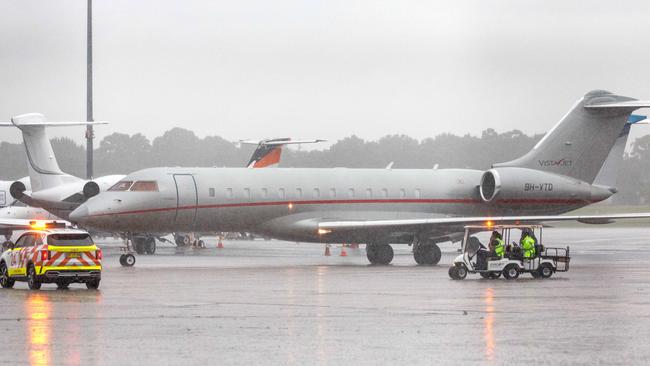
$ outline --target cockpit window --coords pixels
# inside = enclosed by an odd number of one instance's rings
[[[132,181],[120,181],[110,188],[109,187],[108,191],[126,191],[130,188],[133,183]]]
[[[158,191],[158,186],[156,181],[137,181],[131,186],[130,191]]]

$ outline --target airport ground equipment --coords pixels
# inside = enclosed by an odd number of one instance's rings
[[[565,272],[569,271],[570,255],[569,248],[545,247],[542,243],[542,235],[543,227],[539,225],[470,225],[465,227],[465,232],[461,247],[461,254],[457,256],[449,269],[449,277],[455,280],[461,280],[466,278],[468,274],[478,274],[485,279],[496,279],[502,275],[507,279],[517,279],[521,273],[529,273],[535,278],[549,278],[556,272]],[[537,238],[535,246],[535,256],[528,258],[524,258],[521,249],[515,241],[506,246],[505,256],[487,258],[486,263],[478,263],[479,251],[487,249],[474,235],[480,232],[495,231],[501,233],[505,243],[508,243],[515,233],[521,232],[521,230],[529,230],[533,233],[537,232]]]
[[[4,288],[12,288],[16,281],[26,281],[30,289],[35,290],[40,289],[43,283],[55,283],[59,289],[67,289],[71,283],[84,283],[88,289],[97,289],[100,283],[102,268],[102,251],[94,243],[89,233],[83,230],[68,228],[63,222],[34,222],[32,229],[27,231],[0,256],[0,285]]]

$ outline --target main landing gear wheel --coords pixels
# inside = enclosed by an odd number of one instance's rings
[[[394,256],[394,252],[392,248],[389,244],[368,244],[366,247],[367,257],[371,264],[378,264],[385,265],[390,264]]]
[[[127,253],[129,254],[123,254],[121,255],[119,260],[121,265],[125,267],[131,267],[135,264],[136,260],[135,256],[131,255],[133,254]]]
[[[134,250],[135,250],[137,254],[141,255],[145,253],[146,245],[145,247],[145,242],[146,238],[140,237],[134,237],[132,240]]]
[[[519,270],[516,264],[510,264],[503,269],[503,274],[506,279],[511,280],[517,279],[519,275]]]
[[[425,242],[418,245],[414,248],[413,255],[416,262],[420,265],[435,265],[440,262],[441,256],[441,251],[439,247],[436,243],[429,243]]]
[[[8,273],[8,269],[5,262],[1,262],[0,265],[0,285],[4,288],[12,288],[16,281],[10,278]]]
[[[37,277],[34,265],[30,264],[27,271],[28,275],[28,287],[32,290],[39,290],[41,287],[41,283]]]
[[[146,254],[152,255],[155,254],[156,250],[156,242],[154,237],[147,237],[145,241],[144,249],[145,249]]]

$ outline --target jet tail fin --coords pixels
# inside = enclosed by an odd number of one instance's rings
[[[247,165],[250,168],[258,168],[275,167],[278,165],[281,158],[282,151],[282,147],[286,145],[316,143],[327,141],[322,139],[308,140],[293,140],[289,138],[274,138],[276,139],[254,140],[240,140],[239,144],[253,144],[258,146],[253,153]]]
[[[631,113],[636,109],[650,107],[650,101],[641,101],[600,90],[596,90],[588,93],[576,103],[573,107],[526,155],[506,163],[494,164],[494,167],[522,167],[555,173],[575,178],[589,183],[593,183],[619,136]]]
[[[61,171],[52,148],[52,146],[45,127],[106,124],[108,122],[47,122],[42,114],[36,113],[30,113],[17,116],[11,118],[11,123],[0,123],[0,126],[15,126],[21,130],[28,160],[28,168],[33,192],[38,191],[74,181],[79,179]]]

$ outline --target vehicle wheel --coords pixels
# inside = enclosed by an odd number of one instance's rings
[[[155,238],[151,237],[147,237],[149,238],[146,238],[144,245],[145,252],[150,255],[151,255],[155,254],[156,250],[156,245]]]
[[[539,269],[539,274],[542,278],[546,279],[551,277],[553,274],[553,268],[551,264],[547,263],[542,263]]]
[[[509,280],[516,279],[518,278],[519,274],[519,270],[516,264],[510,264],[504,268],[503,273],[504,277]]]
[[[100,280],[99,279],[96,279],[86,282],[86,285],[87,289],[92,290],[96,290],[98,289],[100,284]]]
[[[466,278],[468,273],[467,268],[464,266],[462,265],[457,267],[455,272],[457,277],[457,279],[462,280]]]
[[[61,290],[65,290],[69,289],[69,283],[65,282],[57,282],[56,285],[57,285],[57,289]]]
[[[124,255],[124,266],[128,267],[132,267],[135,264],[136,260],[135,256],[129,253]]]
[[[27,271],[28,275],[28,287],[32,290],[39,290],[41,287],[41,283],[38,279],[36,274],[34,265],[30,264]]]
[[[457,267],[453,265],[449,268],[448,273],[450,278],[454,280],[457,280],[458,278],[456,271]]]
[[[0,285],[4,288],[11,288],[14,286],[15,282],[16,281],[11,278],[10,278],[8,273],[8,269],[5,262],[0,262]]]
[[[440,262],[441,256],[441,251],[437,244],[433,243],[426,243],[418,246],[413,255],[416,262],[421,265],[434,265]]]

